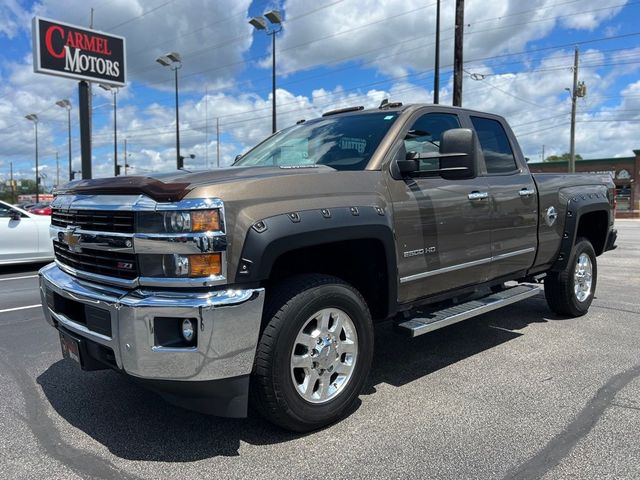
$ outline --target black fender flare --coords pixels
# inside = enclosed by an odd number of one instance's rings
[[[236,282],[259,282],[268,279],[273,266],[278,257],[288,252],[308,247],[349,240],[368,240],[372,239],[380,241],[384,249],[388,281],[388,313],[394,310],[397,302],[398,281],[394,235],[390,216],[387,210],[378,206],[350,206],[352,207],[324,208],[285,213],[262,219],[254,223],[246,235],[236,275]]]
[[[606,249],[608,238],[611,232],[610,228],[612,211],[609,201],[606,195],[601,193],[591,193],[574,195],[568,199],[563,234],[557,258],[550,270],[556,272],[563,271],[567,266],[573,246],[575,243],[579,224],[582,216],[588,213],[599,211],[605,211],[607,214],[607,221],[608,229],[604,244]]]

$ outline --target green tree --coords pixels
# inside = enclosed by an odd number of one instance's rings
[[[36,190],[35,184],[35,180],[27,179],[16,179],[16,183],[20,181],[20,186],[16,185],[15,190],[16,199],[19,194],[35,194]],[[0,192],[0,200],[2,200],[11,203],[13,202],[11,188],[9,185],[5,185],[3,191]],[[42,183],[39,188],[39,193],[45,193]]]
[[[544,161],[547,162],[570,161],[570,153],[566,152],[568,153],[564,153],[561,155],[551,155],[545,158]],[[581,160],[584,158],[580,155],[575,153],[575,159],[576,161]]]

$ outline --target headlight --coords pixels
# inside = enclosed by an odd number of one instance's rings
[[[138,224],[137,231],[144,233],[194,233],[214,231],[221,231],[223,227],[221,220],[220,209],[209,209],[185,211],[143,212],[138,213]]]

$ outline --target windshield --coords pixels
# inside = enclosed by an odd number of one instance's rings
[[[293,126],[279,132],[251,150],[237,161],[233,166],[277,166],[326,165],[338,170],[363,170],[382,139],[398,116],[398,112],[379,112],[366,114],[326,117]]]

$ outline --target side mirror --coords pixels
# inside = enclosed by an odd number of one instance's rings
[[[458,128],[445,131],[442,136],[440,146],[440,174],[442,178],[452,180],[467,179],[474,178],[477,174],[478,154],[479,150],[475,132],[473,130],[464,128]]]
[[[398,168],[402,176],[410,176],[414,173],[419,171],[419,165],[418,160],[411,158],[402,158],[397,160]],[[407,156],[409,154],[404,154]]]
[[[12,209],[10,215],[10,220],[15,221],[20,221],[21,219],[21,215],[19,211],[15,210]]]

